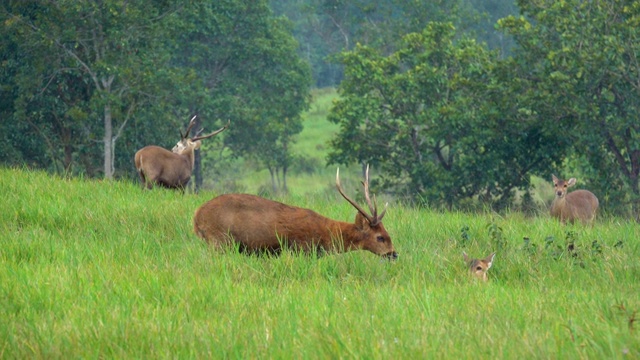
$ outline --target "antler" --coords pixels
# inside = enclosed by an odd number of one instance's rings
[[[201,136],[198,136],[199,134],[202,130],[195,135],[191,140],[192,141],[196,141],[208,138],[213,136],[223,131],[228,128],[230,124],[230,119],[227,124],[223,127],[209,134]]]
[[[181,139],[183,140],[187,138],[188,138],[190,130],[191,130],[195,123],[195,121],[194,121],[197,116],[198,115],[194,115],[191,119],[189,123],[188,127],[184,135],[183,136],[181,129],[180,131]]]
[[[371,212],[371,215],[369,214],[361,207],[354,201],[347,196],[344,192],[340,184],[339,175],[339,168],[337,169],[336,180],[336,185],[339,192],[349,203],[357,209],[360,214],[361,214],[367,219],[371,226],[374,226],[380,223],[387,210],[388,203],[385,204],[385,208],[380,215],[377,215],[377,205],[375,199],[375,194],[372,202],[369,193],[369,166],[367,165],[365,176],[365,181],[361,182],[364,185],[365,197],[368,206]]]

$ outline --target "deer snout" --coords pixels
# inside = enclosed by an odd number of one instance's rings
[[[382,256],[386,258],[389,260],[397,260],[398,256],[398,253],[394,251],[387,253]]]
[[[562,197],[563,196],[563,192],[561,191],[557,191],[556,194],[558,197]]]

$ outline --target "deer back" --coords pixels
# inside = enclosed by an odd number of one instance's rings
[[[134,160],[137,170],[141,177],[143,182],[143,186],[151,187],[155,183],[168,188],[178,188],[186,186],[190,179],[193,165],[192,159],[188,156],[177,154],[158,146],[151,145],[143,148],[136,152]]]

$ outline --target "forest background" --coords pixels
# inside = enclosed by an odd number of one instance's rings
[[[196,129],[214,130],[230,120],[231,128],[207,143],[197,158],[194,184],[227,191],[244,190],[236,182],[252,171],[267,170],[270,184],[260,192],[287,191],[287,177],[323,171],[326,165],[359,167],[370,163],[375,169],[374,190],[421,205],[449,208],[527,209],[532,205],[533,178],[549,179],[551,173],[579,178],[580,185],[597,193],[604,211],[638,219],[640,215],[640,122],[637,115],[640,102],[640,1],[408,1],[334,1],[312,0],[260,1],[62,1],[4,1],[0,9],[0,162],[5,166],[25,166],[71,176],[94,178],[136,178],[131,157],[140,148],[151,143],[170,148],[178,139],[178,132],[193,114],[198,114]],[[319,158],[295,150],[314,94],[326,94],[320,88],[338,89],[326,118],[330,136]]]

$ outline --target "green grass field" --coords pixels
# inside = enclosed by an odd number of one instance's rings
[[[387,262],[365,251],[316,258],[286,252],[279,258],[248,256],[232,252],[216,253],[192,233],[192,212],[215,194],[183,194],[159,189],[143,192],[137,184],[122,181],[110,182],[55,178],[40,172],[0,168],[0,358],[368,358],[372,359],[467,358],[564,358],[623,359],[640,358],[640,230],[637,224],[613,218],[601,218],[593,228],[562,226],[544,214],[529,219],[519,215],[445,213],[390,204],[384,223],[400,255],[396,262]],[[351,221],[356,211],[337,195],[293,193],[279,200],[312,209],[333,219]],[[496,250],[497,254],[486,284],[468,278],[461,256],[462,250],[479,257]]]

